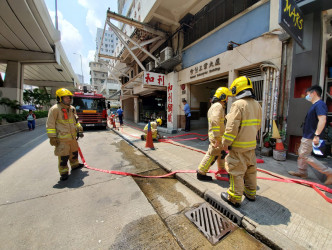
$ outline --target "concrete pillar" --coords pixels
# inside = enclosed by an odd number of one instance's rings
[[[57,103],[56,96],[56,91],[60,88],[56,87],[52,87],[51,89],[51,93],[49,94],[51,94],[51,98],[55,98],[56,99],[52,99],[50,103],[51,103],[51,107],[52,106]]]
[[[171,72],[166,76],[167,96],[167,129],[171,131],[173,130],[177,130],[178,120],[178,113],[179,115],[181,111],[180,108],[180,93],[178,81],[178,73],[176,72]]]
[[[19,62],[12,61],[8,61],[6,70],[6,74],[5,79],[3,85],[0,89],[2,91],[3,97],[6,97],[12,100],[16,100],[21,103],[23,103],[23,84],[24,70],[24,66]]]
[[[139,122],[139,110],[138,97],[134,97],[134,122],[137,123]]]
[[[238,72],[234,70],[230,70],[229,73],[228,88],[230,87],[232,83],[238,76]],[[229,112],[233,101],[234,96],[233,98],[229,98],[228,100],[227,107],[227,113]]]

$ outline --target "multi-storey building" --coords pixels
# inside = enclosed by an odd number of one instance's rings
[[[104,30],[100,28],[97,28],[96,39],[96,57],[98,54],[99,53],[106,56],[113,56],[115,51],[115,49],[118,43],[118,39],[112,31],[106,29],[104,33]],[[107,61],[108,63],[109,59],[110,58],[105,57],[100,57],[100,60]],[[103,36],[104,34],[104,38],[102,41]]]
[[[286,131],[286,139],[290,146],[290,151],[296,153],[297,141],[302,132],[300,124],[304,119],[309,103],[305,103],[303,97],[306,87],[319,83],[324,88],[324,99],[327,103],[331,115],[332,64],[330,59],[331,51],[331,16],[332,2],[325,0],[308,1],[278,0],[181,0],[173,1],[151,0],[121,0],[119,4],[119,13],[129,18],[126,20],[109,12],[109,17],[120,21],[118,33],[122,38],[114,53],[118,60],[111,61],[113,73],[120,77],[122,84],[121,99],[126,119],[136,122],[144,122],[155,117],[161,117],[169,130],[184,128],[184,114],[181,100],[186,99],[192,108],[192,128],[203,128],[207,126],[207,114],[211,92],[222,86],[228,87],[236,77],[244,75],[251,78],[257,100],[261,103],[263,110],[263,118],[261,131],[259,137],[262,146],[262,138],[272,132],[272,125],[275,120],[280,130]],[[289,29],[283,21],[287,19],[288,14]],[[331,75],[326,74],[331,68]]]
[[[105,30],[97,28],[96,40],[96,44],[95,61],[89,63],[91,76],[90,83],[92,85],[92,89],[98,93],[102,94],[110,101],[113,106],[119,106],[119,95],[120,85],[118,80],[111,77],[113,76],[109,76],[108,64],[110,59],[114,54],[115,48],[118,42],[118,39],[113,32],[109,30]],[[98,54],[100,56],[98,59]]]

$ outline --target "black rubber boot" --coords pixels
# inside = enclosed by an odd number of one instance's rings
[[[71,169],[73,170],[70,171],[76,171],[74,170],[80,169],[84,167],[84,164],[80,163],[79,164],[77,167]]]
[[[235,203],[231,202],[228,198],[228,194],[226,192],[222,192],[221,194],[221,198],[229,204],[237,208],[240,207],[241,204],[239,203]]]
[[[244,195],[249,201],[253,202],[257,199],[255,198],[256,197],[252,198],[248,196],[247,195],[245,192],[243,193]]]
[[[197,171],[196,170],[197,174],[197,178],[198,180],[207,181],[212,181],[212,177],[210,176],[205,175],[201,174]]]
[[[64,174],[62,174],[60,178],[61,181],[64,181],[68,179],[68,173]]]

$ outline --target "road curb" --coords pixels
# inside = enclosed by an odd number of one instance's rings
[[[27,121],[23,121],[14,123],[9,123],[2,125],[0,125],[0,139],[1,139],[14,134],[25,131],[28,131],[28,128]],[[47,117],[42,118],[36,119],[35,127],[42,126],[46,124]]]
[[[221,197],[217,196],[214,192],[210,191],[204,186],[200,184],[198,180],[194,179],[186,173],[179,173],[175,174],[175,178],[182,183],[187,186],[210,204],[216,209],[230,219],[236,224],[243,227],[246,231],[265,244],[273,249],[302,249],[304,248],[291,240],[282,235],[274,229],[263,227],[256,223],[226,202],[221,199]],[[150,151],[139,147],[132,142],[118,131],[111,129],[114,132],[130,144],[136,148],[142,153],[163,169],[168,172],[172,172],[172,167],[168,164],[157,159],[149,153]]]

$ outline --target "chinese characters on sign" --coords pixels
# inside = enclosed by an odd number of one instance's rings
[[[143,85],[161,86],[165,86],[165,76],[166,75],[157,73],[149,72],[145,71],[144,74],[143,81]]]
[[[173,92],[173,85],[169,83],[168,82],[167,93],[167,103],[168,101],[167,110],[167,121],[171,123],[173,122],[173,97],[172,99],[173,95],[172,96]]]
[[[216,58],[215,60],[212,60],[208,63],[206,62],[192,68],[191,67],[190,74],[190,79],[193,79],[197,77],[203,76],[206,74],[208,74],[216,71],[220,71],[220,58]]]

